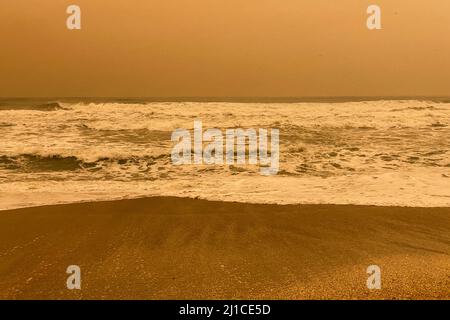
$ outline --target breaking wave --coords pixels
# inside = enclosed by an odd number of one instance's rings
[[[88,161],[74,156],[52,155],[26,154],[22,154],[14,156],[0,156],[0,170],[14,170],[20,172],[40,172],[63,171],[90,170],[95,171],[112,166],[123,166],[125,170],[131,166],[138,166],[144,171],[148,170],[148,167],[155,164],[158,160],[167,159],[171,155],[149,156],[136,156],[116,157],[98,156],[96,160]]]
[[[293,203],[344,203],[402,205],[450,205],[450,103],[441,101],[391,100],[344,102],[273,102],[255,103],[219,102],[148,102],[128,100],[107,102],[77,101],[12,101],[0,101],[0,201],[7,202],[17,196],[13,206],[20,206],[26,194],[28,203],[43,203],[32,195],[42,192],[51,194],[65,192],[67,199],[92,199],[86,194],[104,193],[101,198],[109,199],[113,193],[125,196],[159,195],[198,196],[213,199],[252,202]],[[280,132],[280,169],[278,175],[270,178],[262,178],[257,165],[208,166],[204,165],[173,166],[170,160],[172,131],[178,128],[192,129],[195,119],[201,119],[204,128],[278,128]]]
[[[47,102],[49,103],[37,104],[31,104],[16,103],[18,104],[11,103],[7,104],[3,103],[4,104],[0,103],[0,111],[16,110],[24,110],[45,111],[49,111],[68,110],[68,108],[63,106],[63,105],[58,102]]]

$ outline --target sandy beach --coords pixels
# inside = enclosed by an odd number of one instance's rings
[[[263,205],[221,202],[165,197],[143,198],[142,199],[84,203],[27,208],[0,212],[0,299],[290,299],[449,299],[450,293],[450,208],[422,208],[324,205]],[[66,287],[66,268],[70,265],[80,265],[83,289],[70,291]],[[373,264],[380,265],[382,273],[382,290],[370,290],[366,288],[367,267]]]

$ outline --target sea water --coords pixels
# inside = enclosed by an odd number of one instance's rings
[[[404,100],[348,101],[328,100],[308,102],[288,101],[202,102],[127,100],[43,100],[3,99],[0,103],[0,209],[5,209],[50,204],[154,196],[195,197],[212,200],[288,204],[309,203],[417,206],[450,206],[450,102],[436,99]],[[279,168],[277,176],[260,176],[258,165],[215,165],[197,164],[176,166],[171,162],[172,132],[179,128],[193,128],[194,120],[201,120],[204,128],[218,128],[222,130],[237,128],[279,128]]]

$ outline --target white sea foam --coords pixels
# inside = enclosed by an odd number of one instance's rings
[[[133,104],[117,103],[61,103],[59,108],[32,109],[0,109],[0,209],[59,203],[100,200],[159,195],[197,197],[214,200],[288,204],[299,203],[322,203],[421,206],[450,206],[450,104],[427,101],[404,100],[400,101],[378,101],[335,103],[216,103],[185,102]],[[278,128],[280,132],[280,172],[275,177],[260,177],[258,166],[173,166],[170,160],[170,152],[173,145],[170,139],[171,132],[178,128],[192,128],[195,119],[201,119],[204,128]]]

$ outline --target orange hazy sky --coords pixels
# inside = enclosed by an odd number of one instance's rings
[[[2,0],[0,14],[0,96],[19,97],[56,97],[69,96],[132,97],[219,96],[223,97],[336,96],[397,96],[450,95],[450,0],[371,0],[126,0]],[[66,7],[71,4],[80,5],[82,12],[82,30],[71,31],[66,28]],[[369,31],[366,27],[367,8],[372,3],[382,7],[382,30]]]

